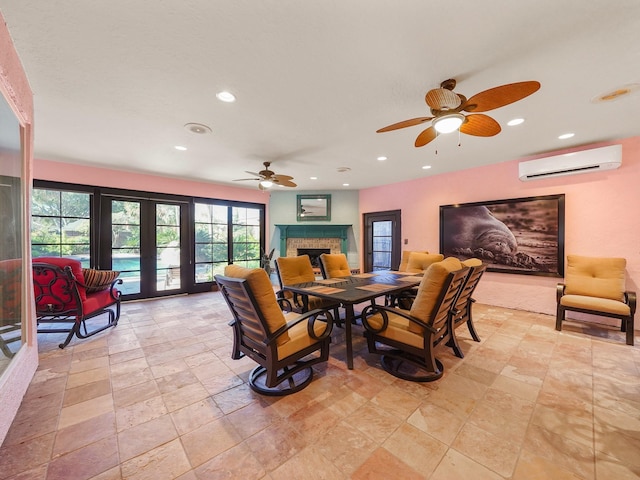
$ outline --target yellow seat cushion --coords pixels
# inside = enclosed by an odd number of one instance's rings
[[[319,260],[323,263],[325,272],[328,278],[351,276],[351,271],[345,254],[322,254]]]
[[[412,331],[418,328],[422,328],[414,324],[414,328],[409,327],[412,323],[407,319],[399,315],[387,311],[388,319],[388,327],[377,335],[387,338],[418,348],[424,348],[424,336],[420,333]],[[373,327],[377,329],[381,327],[383,323],[382,315],[378,313],[367,318],[367,322]]]
[[[596,312],[601,312],[624,316],[628,316],[631,314],[630,307],[622,301],[612,300],[611,299],[577,295],[565,295],[561,297],[560,304],[563,306],[570,308],[576,308],[592,310]]]
[[[588,257],[576,255],[567,255],[567,271],[565,275],[565,294],[590,297],[597,297],[619,301],[623,301],[625,288],[625,278],[626,259],[620,258]]]
[[[421,273],[425,271],[431,264],[442,261],[444,258],[444,256],[440,254],[432,254],[416,252],[412,252],[409,256],[406,269],[405,271],[412,273]]]
[[[305,320],[295,325],[288,330],[288,341],[282,344],[278,344],[278,359],[281,360],[301,350],[318,342],[319,341],[314,339],[308,334],[307,327],[308,321]],[[316,321],[314,324],[314,331],[317,337],[323,334],[326,328],[326,322],[322,321]],[[285,316],[286,321],[291,321],[299,317],[301,315],[294,313],[287,313]]]
[[[430,252],[426,251],[417,251],[403,250],[400,264],[397,270],[403,272],[407,270],[407,266],[411,253],[422,253],[427,254]]]
[[[231,264],[225,267],[224,274],[226,276],[235,278],[246,279],[254,295],[259,308],[263,314],[271,334],[286,324],[285,317],[277,302],[276,295],[267,273],[263,269],[257,268],[251,269]],[[289,340],[289,336],[286,332],[277,338],[277,344],[281,345],[285,343]]]
[[[417,294],[410,311],[410,315],[427,322],[437,302],[439,295],[442,290],[445,281],[449,273],[462,269],[461,261],[454,257],[447,257],[446,259],[432,264],[428,267],[418,288]],[[414,324],[410,324],[408,328],[415,333],[422,333],[422,328]]]

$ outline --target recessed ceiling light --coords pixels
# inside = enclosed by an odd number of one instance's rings
[[[514,126],[522,124],[525,120],[522,118],[515,118],[507,122],[507,125],[510,126]]]
[[[343,183],[342,185],[346,187],[350,186],[349,185],[349,183]]]
[[[198,123],[188,123],[184,125],[185,128],[192,133],[199,134],[204,134],[211,133],[211,128],[206,125]]]
[[[187,149],[187,147],[179,145],[174,146],[175,149],[181,151],[186,151]]]
[[[422,169],[426,169],[424,170],[432,168],[431,165],[426,165],[422,166]]]
[[[562,140],[571,138],[576,134],[572,133],[566,133],[559,136],[557,138]]]
[[[385,156],[381,156],[377,157],[378,162],[379,161],[383,161],[387,160],[387,157]]]
[[[319,178],[315,176],[313,176],[309,178],[312,180],[316,180]]]
[[[219,100],[225,102],[230,103],[235,102],[236,98],[233,94],[227,91],[222,91],[218,93],[217,92],[216,96]]]

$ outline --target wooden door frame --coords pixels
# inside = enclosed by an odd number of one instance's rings
[[[391,269],[397,269],[400,263],[401,257],[402,247],[401,243],[402,239],[401,222],[401,210],[391,210],[386,211],[367,213],[363,213],[363,225],[362,230],[363,234],[364,272],[372,271],[372,263],[373,239],[371,225],[374,221],[392,221],[392,248]]]

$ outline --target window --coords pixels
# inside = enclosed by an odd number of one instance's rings
[[[195,279],[196,283],[214,282],[214,275],[223,273],[225,266],[229,263],[228,246],[228,213],[229,207],[225,206],[200,203],[195,203]]]
[[[35,188],[32,194],[32,222],[31,231],[32,257],[49,256],[72,256],[80,259],[84,267],[89,267],[90,263],[91,243],[91,219],[90,215],[91,207],[91,195],[87,193],[39,189]]]
[[[83,267],[88,267],[118,270],[123,283],[120,287],[125,300],[209,290],[216,274],[223,273],[226,265],[233,263],[252,268],[260,266],[260,253],[264,249],[265,225],[265,205],[220,200],[196,199],[191,197],[41,181],[35,181],[32,199],[32,256],[72,256],[82,261]]]
[[[232,212],[233,244],[233,263],[249,268],[255,268],[260,267],[260,231],[260,209],[250,208],[233,207]]]

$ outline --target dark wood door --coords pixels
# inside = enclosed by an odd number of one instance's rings
[[[364,230],[364,243],[365,263],[364,267],[366,272],[381,270],[397,269],[399,265],[401,256],[401,210],[369,213],[363,214]]]

